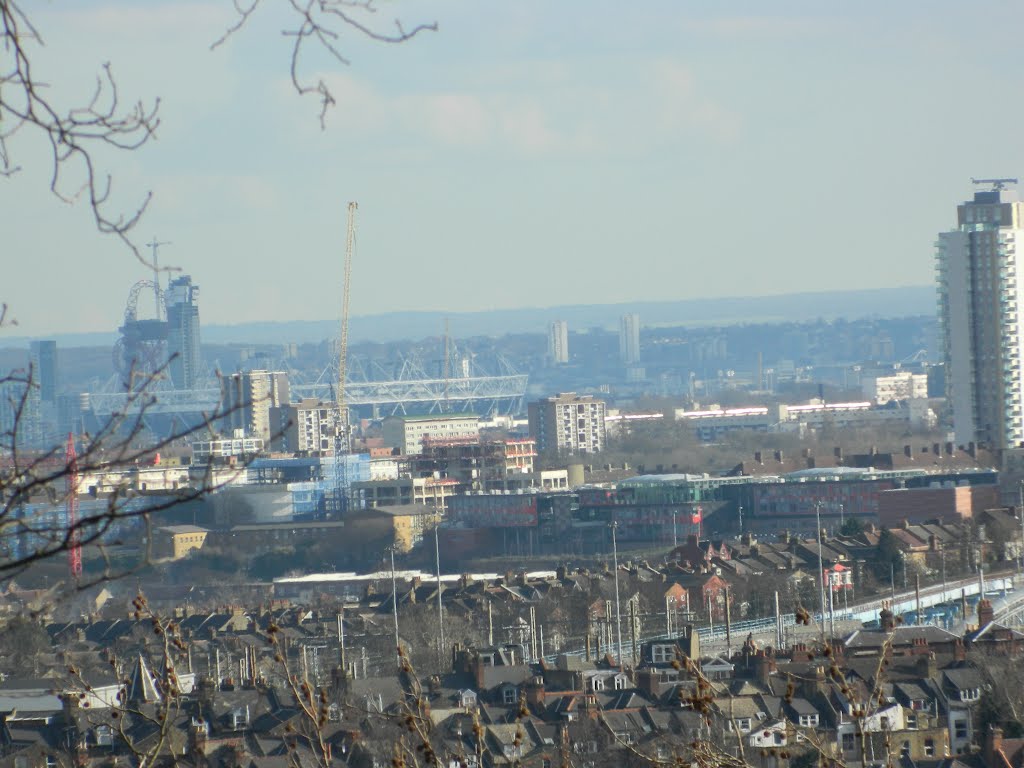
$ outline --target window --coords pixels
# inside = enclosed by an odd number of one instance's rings
[[[958,740],[966,740],[968,737],[968,725],[966,720],[956,720],[954,723],[954,737]]]
[[[669,663],[675,658],[674,646],[666,644],[657,644],[652,646],[651,653],[651,657],[652,663]]]
[[[514,686],[509,686],[503,690],[503,704],[514,704],[518,700],[516,689]]]
[[[844,733],[842,736],[842,750],[845,752],[850,752],[854,750],[855,746],[855,737],[853,733]]]
[[[750,731],[752,726],[750,718],[734,718],[736,719],[728,722],[728,726],[730,730],[736,729],[734,730],[745,733]]]
[[[924,752],[925,756],[934,756],[935,750],[934,739],[929,738],[924,741]]]

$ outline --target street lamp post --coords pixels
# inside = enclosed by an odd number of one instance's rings
[[[443,612],[441,576],[439,549],[439,540],[440,518],[435,525],[435,548],[437,583],[437,604],[439,620],[439,636],[441,652],[441,662],[443,666],[446,651],[444,629],[444,619]]]
[[[943,542],[940,552],[942,570],[943,592],[943,602],[945,602],[947,598],[947,578],[946,574],[945,549],[945,545]]]
[[[1021,543],[1019,555],[1020,555],[1020,568],[1024,569],[1024,478],[1019,483],[1019,511],[1021,519]]]
[[[401,652],[399,630],[397,600],[397,586],[394,556],[394,547],[389,547],[390,557],[392,588],[393,608],[394,630],[395,647],[399,666],[401,666]]]
[[[821,502],[815,504],[816,513],[817,535],[819,570],[820,596],[822,631],[822,639],[824,643],[826,607],[825,606],[825,594],[821,531],[820,512],[820,508]]]

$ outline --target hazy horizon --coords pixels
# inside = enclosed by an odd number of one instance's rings
[[[687,327],[841,319],[851,320],[868,316],[891,317],[929,315],[933,313],[934,290],[933,286],[903,286],[863,290],[837,290],[756,296],[741,296],[673,301],[562,305],[545,307],[524,307],[459,312],[419,311],[395,311],[373,315],[354,315],[350,320],[350,337],[353,342],[388,342],[440,336],[446,323],[453,338],[512,333],[545,333],[552,320],[566,320],[572,333],[584,332],[595,327],[616,331],[622,313],[639,311],[642,327]],[[213,344],[240,344],[320,341],[338,335],[338,318],[307,320],[263,320],[230,324],[206,323],[201,313],[203,342]],[[115,328],[100,332],[59,332],[45,336],[0,336],[0,348],[24,347],[32,339],[55,338],[60,346],[91,346],[111,344],[118,337]]]
[[[138,152],[98,157],[114,174],[114,198],[128,208],[152,188],[155,198],[136,233],[137,242],[164,241],[160,261],[191,275],[199,286],[203,323],[210,326],[284,319],[315,321],[339,316],[346,202],[360,203],[352,292],[352,317],[411,311],[454,313],[571,304],[618,304],[929,284],[936,233],[955,225],[955,206],[972,194],[971,176],[1016,176],[1024,163],[1014,127],[1024,115],[1024,105],[1004,97],[1018,89],[1015,31],[1024,20],[1024,6],[1007,2],[902,4],[871,2],[839,7],[783,0],[766,12],[762,3],[654,2],[631,8],[602,0],[578,8],[536,1],[482,6],[443,0],[383,3],[379,23],[437,21],[441,28],[401,45],[380,45],[353,34],[338,41],[351,66],[312,54],[301,63],[310,80],[323,76],[338,100],[321,131],[315,99],[297,97],[288,81],[289,53],[278,6],[261,6],[248,27],[215,51],[208,48],[232,21],[230,2],[191,0],[133,4],[118,0],[81,0],[71,5],[35,5],[31,16],[45,42],[32,65],[58,96],[89,95],[102,62],[110,60],[124,102],[163,98],[158,139]],[[0,295],[19,324],[0,338],[49,336],[63,330],[109,333],[118,326],[131,285],[150,275],[117,240],[97,234],[84,205],[65,206],[50,195],[46,145],[22,130],[8,144],[22,172],[0,181],[0,202],[5,212],[5,288]],[[981,123],[960,94],[970,94],[970,103],[999,103],[1001,119]]]

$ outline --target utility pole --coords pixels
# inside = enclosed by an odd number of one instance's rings
[[[621,648],[622,643],[619,583],[617,552],[617,540],[616,535],[617,525],[617,521],[613,521],[611,524],[613,548],[614,582],[615,594],[616,628],[616,640],[617,644],[616,653],[617,662],[621,670],[622,665]]]

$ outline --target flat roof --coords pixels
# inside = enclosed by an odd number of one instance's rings
[[[302,584],[328,582],[356,582],[391,579],[392,573],[389,569],[363,574],[352,572],[314,573],[301,576],[279,577],[273,579],[273,584]],[[422,582],[437,581],[437,574],[413,570],[396,570],[394,574],[396,579],[410,580],[418,577]],[[491,573],[476,573],[467,575],[475,582],[495,581],[500,578],[504,578],[505,574]],[[528,580],[556,578],[556,571],[532,571],[525,574]],[[457,582],[465,574],[441,574],[441,582]]]
[[[480,416],[473,413],[451,413],[453,414],[415,415],[398,415],[388,418],[396,418],[404,422],[411,421],[438,421],[458,419],[473,419],[480,420]]]
[[[423,504],[408,504],[406,505],[380,505],[359,510],[352,510],[349,514],[353,516],[377,513],[381,515],[402,516],[432,514],[438,514],[440,511]]]
[[[187,524],[177,525],[161,526],[158,530],[166,531],[175,534],[200,533],[209,533],[209,530],[195,525]]]
[[[293,529],[341,528],[346,524],[342,521],[292,521],[288,522],[236,525],[229,529],[230,533],[241,532],[251,532]]]

